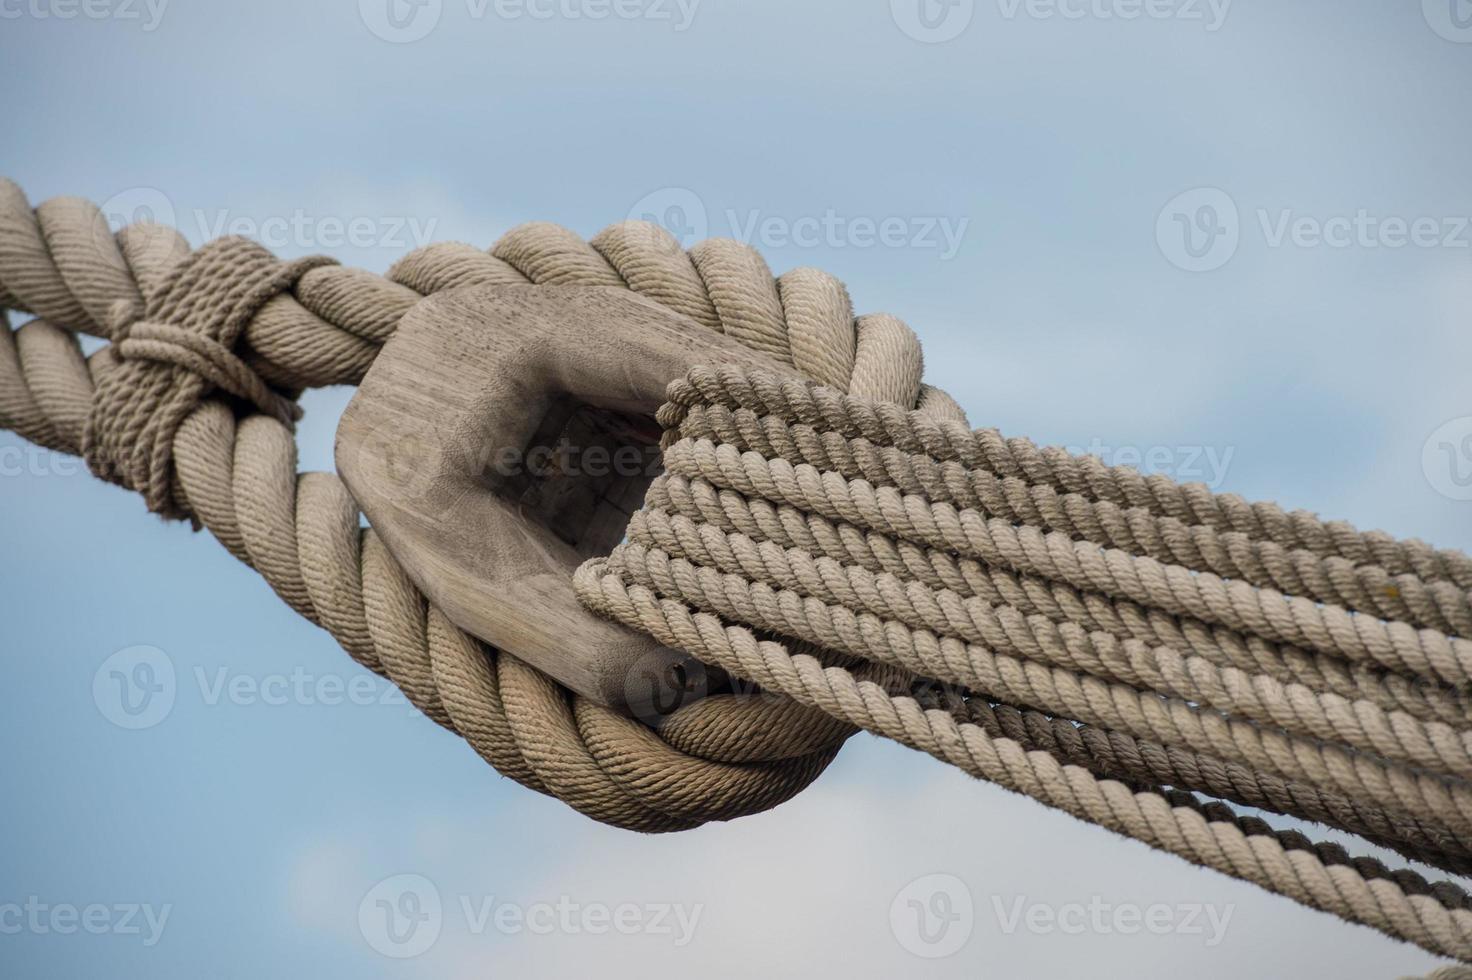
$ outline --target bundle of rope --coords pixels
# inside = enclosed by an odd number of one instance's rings
[[[753,249],[718,239],[685,251],[661,228],[616,224],[588,242],[550,224],[518,227],[487,252],[452,243],[417,249],[382,277],[316,260],[282,263],[254,243],[224,238],[193,252],[175,231],[143,223],[112,232],[95,207],[71,198],[31,206],[15,185],[0,181],[0,306],[36,317],[0,339],[0,424],[55,450],[82,454],[97,475],[142,492],[152,510],[208,529],[289,603],[508,776],[611,824],[649,832],[680,829],[770,808],[807,786],[857,728],[888,736],[993,782],[1160,848],[1448,956],[1472,961],[1472,900],[1461,890],[1233,812],[1230,802],[1331,826],[1457,875],[1472,869],[1468,683],[1472,657],[1472,559],[1125,469],[969,427],[954,400],[922,383],[919,342],[892,316],[854,316],[842,284],[806,268],[774,278]],[[306,387],[357,383],[404,313],[425,295],[457,286],[524,283],[624,286],[796,367],[808,385],[712,367],[672,381],[661,421],[665,465],[618,549],[580,569],[575,582],[585,604],[759,687],[696,701],[650,728],[571,693],[524,663],[461,632],[412,585],[333,473],[295,473],[295,397]],[[77,331],[113,341],[83,358]]]

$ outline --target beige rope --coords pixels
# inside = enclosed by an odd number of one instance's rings
[[[1064,765],[1048,752],[1028,752],[1011,740],[991,738],[981,727],[959,722],[946,711],[923,711],[913,699],[893,696],[876,684],[856,680],[845,668],[825,668],[813,657],[790,654],[781,644],[759,640],[749,629],[725,626],[714,616],[696,612],[639,586],[625,587],[617,575],[604,575],[602,559],[583,565],[575,579],[584,601],[622,622],[638,625],[663,641],[694,653],[706,661],[864,728],[929,753],[970,773],[1185,858],[1407,940],[1438,954],[1462,958],[1472,957],[1472,911],[1447,907],[1431,895],[1409,893],[1395,879],[1368,879],[1351,865],[1329,865],[1310,851],[1289,851],[1269,835],[1246,833],[1236,824],[1210,821],[1195,809],[1173,806],[1157,792],[1135,793],[1121,783],[1097,778],[1085,768]]]
[[[1039,448],[1024,438],[1003,438],[993,430],[968,430],[963,421],[939,420],[889,405],[847,395],[831,387],[774,382],[717,368],[693,371],[687,379],[674,379],[661,421],[667,428],[677,426],[692,406],[707,398],[709,406],[748,410],[788,422],[803,422],[818,429],[948,461],[1061,491],[1223,531],[1238,531],[1255,540],[1273,541],[1284,548],[1342,557],[1356,564],[1380,565],[1392,573],[1411,572],[1428,581],[1448,581],[1472,589],[1472,558],[1458,551],[1433,549],[1418,540],[1398,540],[1380,531],[1362,532],[1344,522],[1325,522],[1305,510],[1285,513],[1274,503],[1245,501],[1233,494],[1215,494],[1202,484],[1179,484],[1160,474],[1145,476],[1126,466],[1107,466],[1095,456],[1076,456],[1056,447]]]
[[[0,305],[39,317],[0,339],[0,423],[54,450],[85,453],[95,472],[142,491],[151,509],[205,526],[289,603],[508,776],[611,824],[647,831],[674,830],[772,807],[806,786],[857,726],[892,736],[1002,784],[1162,848],[1448,955],[1470,954],[1466,895],[1302,839],[1181,792],[1185,788],[1320,820],[1456,871],[1469,862],[1458,836],[1472,825],[1467,789],[1467,557],[1136,474],[969,428],[955,401],[922,383],[918,341],[892,316],[854,316],[844,286],[817,270],[797,270],[774,279],[756,252],[735,242],[709,241],[686,253],[658,227],[627,222],[586,241],[551,225],[520,226],[486,252],[451,243],[413,251],[383,277],[309,260],[285,265],[250,243],[228,238],[192,253],[176,232],[142,224],[111,234],[93,206],[68,198],[31,208],[15,185],[0,180]],[[484,647],[424,601],[331,473],[297,473],[291,424],[299,389],[358,381],[404,313],[425,294],[462,285],[523,282],[627,287],[792,365],[823,388],[708,371],[677,382],[662,413],[671,475],[657,482],[625,548],[577,576],[584,600],[763,689],[708,698],[671,715],[656,731],[574,696],[508,653]],[[927,712],[913,697],[936,676],[966,690]],[[68,329],[116,341],[86,360]],[[732,627],[685,604],[691,597],[746,625]],[[750,627],[787,632],[786,646],[757,640]]]
[[[1168,698],[1107,681],[1094,674],[995,652],[986,647],[909,630],[895,621],[874,616],[843,618],[835,610],[755,584],[646,550],[636,541],[616,548],[607,565],[610,572],[662,595],[676,595],[731,622],[739,622],[901,667],[916,674],[960,684],[1007,703],[1030,706],[1202,752],[1216,752],[1229,760],[1280,776],[1415,812],[1429,811],[1458,833],[1472,833],[1472,788],[1456,778],[1389,765],[1370,754],[1354,752],[1336,742],[1305,738],[1200,708],[1180,698]]]
[[[740,536],[709,536],[688,548],[676,537],[669,548],[655,545],[644,514],[638,514],[629,529],[630,544],[615,555],[619,568],[658,590],[684,575],[694,579],[679,586],[686,596],[707,595],[701,605],[728,617],[853,654],[881,658],[898,649],[920,658],[933,645],[946,656],[945,638],[960,640],[964,662],[927,663],[919,661],[899,664],[920,674],[967,685],[983,684],[975,663],[988,657],[983,648],[1125,683],[1141,691],[1155,691],[1308,737],[1338,741],[1431,771],[1465,778],[1472,774],[1472,735],[1440,722],[1423,722],[1405,712],[1387,711],[1368,701],[1356,701],[1230,667],[1220,668],[1203,657],[1187,656],[1168,646],[1154,646],[1023,614],[1012,607],[996,607],[883,574],[876,576],[801,552],[754,544]],[[898,642],[886,625],[903,624],[906,636]],[[802,570],[784,583],[779,571],[795,566]],[[685,522],[696,539],[705,528]]]
[[[980,725],[994,738],[1008,738],[1028,750],[1044,750],[1064,761],[1087,768],[1096,775],[1136,786],[1191,785],[1223,799],[1277,813],[1290,813],[1356,834],[1417,861],[1464,875],[1472,870],[1472,854],[1461,841],[1409,815],[1393,813],[1341,795],[1329,793],[1186,750],[1138,740],[1126,734],[1048,716],[1041,712],[993,704],[958,689],[920,684],[910,693],[922,707],[947,710],[961,720]]]
[[[768,350],[806,371],[817,357],[864,390],[920,404],[929,390],[903,379],[920,375],[918,342],[894,320],[865,326],[830,298],[842,288],[824,274],[808,271],[777,287],[756,253],[730,242],[689,256],[655,226],[614,226],[589,243],[549,224],[517,228],[488,253],[443,244],[409,254],[386,278],[315,262],[283,266],[250,242],[226,238],[192,255],[176,232],[142,224],[111,234],[94,206],[66,198],[32,209],[16,186],[0,180],[0,304],[40,316],[0,340],[0,422],[53,449],[88,453],[97,471],[144,490],[153,509],[194,519],[261,574],[291,607],[328,629],[356,659],[394,681],[428,716],[458,732],[502,772],[606,821],[645,830],[673,829],[771,807],[814,779],[852,729],[784,699],[714,696],[668,718],[654,740],[642,726],[575,698],[512,658],[464,636],[428,606],[372,532],[359,530],[357,508],[334,474],[295,473],[295,444],[274,399],[308,386],[357,382],[402,315],[427,291],[478,282],[629,285],[715,328],[752,321]],[[803,311],[798,333],[850,334],[851,357],[782,348],[781,302],[754,321],[740,297],[765,295],[761,283]],[[61,327],[123,338],[88,360]],[[858,353],[912,367],[886,382]],[[238,419],[226,395],[268,412]],[[169,349],[134,346],[161,337]]]
[[[1236,531],[1222,532],[1216,528],[1084,496],[966,466],[955,460],[942,460],[799,423],[794,425],[779,417],[718,405],[690,407],[678,429],[685,440],[720,442],[767,457],[838,472],[850,480],[861,479],[873,486],[887,486],[960,508],[974,509],[1013,523],[1059,531],[1076,540],[1084,540],[1174,564],[1381,616],[1461,634],[1472,632],[1472,611],[1466,590],[1449,581],[1426,581],[1409,572],[1394,576],[1377,564],[1359,564],[1337,555],[1322,556],[1305,549],[1292,549]]]
[[[910,579],[966,597],[979,596],[994,606],[1013,606],[1028,615],[1041,614],[1058,623],[1072,622],[1091,630],[1105,630],[1119,637],[1169,645],[1212,660],[1348,696],[1367,697],[1388,709],[1399,709],[1420,717],[1460,724],[1472,719],[1472,702],[1461,689],[1447,688],[1405,675],[1367,668],[1142,605],[1076,589],[1071,586],[966,559],[800,511],[716,489],[701,480],[689,481],[674,475],[659,478],[650,488],[642,516],[658,545],[670,550],[673,539],[664,527],[666,520],[705,524],[756,542],[763,541],[864,569]]]
[[[1362,663],[1375,664],[1414,676],[1429,674],[1452,686],[1472,684],[1472,640],[1400,622],[1353,615],[1343,608],[1159,561],[992,517],[979,510],[964,509],[858,479],[849,481],[835,471],[773,459],[707,440],[678,440],[665,448],[665,466],[670,473],[752,497],[758,496],[855,527],[869,527],[912,543],[1136,603]]]
[[[1289,845],[1269,828],[1182,803],[1175,791],[1188,788],[1349,829],[1434,866],[1464,874],[1472,867],[1463,841],[1472,830],[1472,743],[1464,682],[1469,644],[1459,632],[1461,586],[1425,575],[1461,575],[1459,557],[1295,518],[1293,540],[1357,555],[1324,555],[1150,510],[1168,494],[1126,508],[1073,491],[1056,495],[1050,469],[1035,483],[972,466],[986,438],[882,404],[754,372],[698,369],[670,385],[670,401],[659,411],[667,475],[655,481],[620,546],[579,571],[577,587],[587,605],[749,680],[1142,840],[1448,954],[1470,956],[1466,895],[1317,847]],[[898,668],[915,681],[909,689],[880,686],[786,648],[789,639]],[[1327,602],[1390,575],[1370,557],[1389,562],[1410,599],[1401,620],[1382,621],[1383,605]],[[1219,512],[1197,496],[1195,514]],[[1447,633],[1405,621],[1444,623]]]

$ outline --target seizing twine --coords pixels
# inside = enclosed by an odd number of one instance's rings
[[[1232,803],[1326,825],[1458,876],[1472,868],[1472,558],[1138,472],[970,427],[956,402],[923,382],[919,342],[902,322],[884,315],[855,316],[841,282],[805,268],[774,278],[754,249],[712,239],[686,251],[658,226],[627,221],[586,241],[552,224],[521,225],[487,251],[444,243],[410,252],[383,277],[316,259],[285,263],[245,239],[223,238],[193,252],[174,230],[143,223],[112,232],[94,205],[69,197],[31,207],[16,185],[0,179],[0,306],[35,317],[0,334],[0,424],[50,449],[82,455],[95,474],[141,493],[152,511],[207,529],[291,605],[507,776],[611,825],[654,833],[768,810],[806,787],[859,728],[892,738],[970,773],[1156,847],[1448,957],[1472,962],[1472,899],[1462,890],[1234,812]],[[805,385],[713,366],[672,381],[661,412],[665,472],[651,487],[622,544],[575,575],[584,604],[759,688],[700,699],[650,727],[575,695],[523,662],[460,631],[410,582],[333,473],[297,473],[293,426],[302,389],[358,382],[404,313],[426,295],[458,286],[529,283],[626,287],[791,365],[812,381]],[[77,332],[112,341],[84,358]]]

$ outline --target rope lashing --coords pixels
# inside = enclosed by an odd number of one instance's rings
[[[228,239],[192,253],[175,231],[139,224],[112,234],[87,202],[61,198],[32,209],[16,186],[0,180],[0,306],[38,317],[0,335],[0,424],[56,451],[83,452],[98,474],[141,490],[151,509],[197,522],[261,574],[279,595],[508,776],[611,824],[646,831],[676,830],[767,809],[806,787],[857,728],[885,735],[1084,819],[1447,956],[1472,960],[1472,909],[1463,891],[1232,812],[1228,801],[1331,825],[1455,874],[1472,868],[1472,782],[1468,775],[1472,559],[1131,471],[969,427],[953,399],[922,384],[919,342],[891,316],[854,316],[844,286],[814,269],[772,276],[756,251],[731,241],[706,241],[687,252],[656,225],[616,224],[588,242],[550,224],[517,227],[487,252],[447,243],[410,252],[384,277],[311,260],[282,264],[257,246]],[[793,366],[815,383],[799,386],[712,370],[673,380],[663,423],[666,468],[629,526],[627,543],[579,570],[575,584],[587,604],[759,687],[755,694],[708,696],[649,728],[569,692],[518,659],[462,633],[410,583],[334,473],[297,473],[292,422],[298,390],[359,381],[403,315],[425,295],[460,286],[529,283],[626,287]],[[115,341],[85,359],[71,330]]]
[[[141,311],[127,298],[114,301],[109,332],[115,343],[94,361],[97,393],[83,436],[82,453],[94,475],[142,492],[151,510],[176,518],[187,516],[173,483],[172,448],[179,425],[216,388],[246,401],[259,412],[289,426],[301,413],[293,400],[274,390],[232,350],[249,320],[272,298],[286,291],[308,270],[334,263],[324,256],[282,263],[260,245],[238,237],[214,240],[179,263],[165,288],[149,295]]]

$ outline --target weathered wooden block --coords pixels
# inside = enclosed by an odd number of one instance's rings
[[[581,561],[616,545],[658,466],[658,426],[652,421],[668,383],[698,364],[726,364],[793,376],[790,368],[623,288],[534,286],[471,287],[435,294],[412,309],[371,367],[340,421],[336,442],[336,466],[375,530],[418,587],[462,629],[527,661],[587,698],[647,718],[670,710],[698,690],[703,668],[645,635],[589,614],[576,600],[570,577]]]

